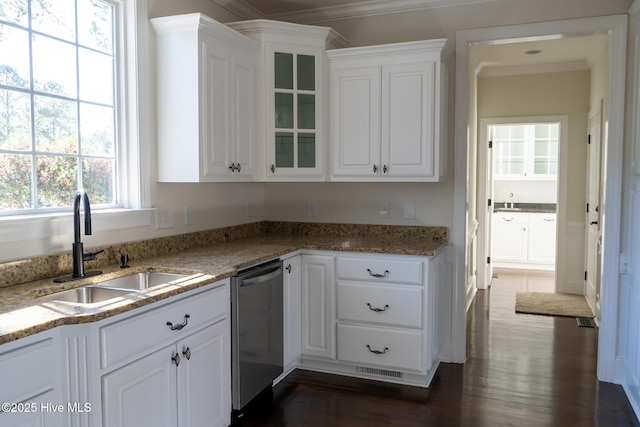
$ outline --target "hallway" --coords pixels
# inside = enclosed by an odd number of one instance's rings
[[[565,318],[514,314],[515,292],[521,290],[522,282],[507,280],[509,275],[502,275],[489,290],[479,291],[468,315],[468,331],[467,360],[466,364],[441,364],[431,389],[424,389],[297,370],[275,387],[273,400],[246,417],[242,426],[346,426],[468,426],[472,427],[523,426],[585,426],[640,426],[620,386],[598,382],[595,375],[597,329],[577,327],[575,318]]]

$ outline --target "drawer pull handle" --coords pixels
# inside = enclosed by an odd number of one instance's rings
[[[184,328],[188,323],[188,318],[189,320],[190,316],[189,314],[185,314],[184,317],[184,322],[181,324],[176,325],[174,326],[172,322],[167,322],[166,325],[170,327],[171,330],[180,330]]]
[[[389,304],[385,304],[384,308],[382,308],[372,307],[370,303],[366,303],[370,310],[376,312],[385,312],[389,308]]]
[[[171,359],[176,366],[176,367],[179,366],[181,360],[179,354],[176,353]]]
[[[504,217],[502,219],[505,221],[509,222],[513,221],[514,218],[512,217],[513,218],[508,218],[508,219]]]
[[[387,270],[385,270],[384,274],[373,273],[370,269],[367,269],[368,273],[372,276],[378,278],[383,278],[387,277],[390,272]]]
[[[181,353],[187,358],[185,359],[190,360],[191,355],[191,351],[189,347],[188,347]]]
[[[367,344],[366,346],[367,348],[370,352],[379,355],[384,354],[390,349],[387,347],[385,347],[383,351],[371,349],[371,347]]]

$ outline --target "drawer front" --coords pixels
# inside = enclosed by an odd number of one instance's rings
[[[370,327],[337,324],[337,355],[339,360],[353,363],[423,372],[423,356],[422,333],[416,331],[387,329]]]
[[[521,212],[494,212],[493,217],[494,223],[501,223],[510,224],[514,223],[519,224],[524,224],[528,223],[529,217],[529,213]]]
[[[555,227],[556,219],[556,213],[531,213],[529,216],[529,224],[548,224],[553,227]]]
[[[337,286],[337,316],[339,320],[359,322],[367,322],[397,326],[404,326],[418,328],[422,327],[422,288],[396,285],[369,285],[339,282]]]
[[[214,289],[189,297],[163,307],[101,327],[99,331],[101,351],[101,367],[106,368],[134,356],[142,357],[157,346],[164,345],[180,339],[200,327],[217,319],[228,317],[230,299],[227,286],[220,286]],[[167,322],[171,322],[174,328],[186,323],[182,329],[171,329]]]
[[[403,260],[386,258],[382,257],[362,258],[338,257],[336,261],[336,274],[339,279],[356,280],[365,280],[369,282],[380,282],[401,283],[421,285],[423,282],[422,268],[423,264],[421,261],[413,260]]]

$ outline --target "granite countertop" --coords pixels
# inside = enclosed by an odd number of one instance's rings
[[[503,207],[506,205],[502,202],[496,202],[494,206],[494,212],[514,212],[537,213],[556,213],[556,204],[552,203],[513,203],[513,205],[509,205],[510,207]]]
[[[172,252],[130,263],[131,268],[121,269],[117,266],[102,268],[103,274],[72,282],[54,284],[51,278],[0,288],[0,344],[12,341],[62,325],[95,322],[185,292],[231,277],[240,269],[302,249],[377,253],[428,256],[433,256],[447,244],[446,240],[430,240],[425,238],[384,236],[372,237],[359,237],[288,235],[271,235],[244,238],[197,248]],[[180,283],[156,287],[140,293],[132,293],[108,302],[93,304],[89,308],[72,304],[37,300],[42,296],[141,271],[152,271],[188,274],[188,278]]]

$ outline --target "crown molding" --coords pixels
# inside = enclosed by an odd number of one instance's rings
[[[266,15],[248,4],[243,0],[212,0],[216,3],[244,19],[273,19],[308,24],[313,24],[327,21],[404,12],[412,12],[436,8],[459,6],[490,2],[496,0],[367,0],[344,5],[325,7],[314,9]]]

